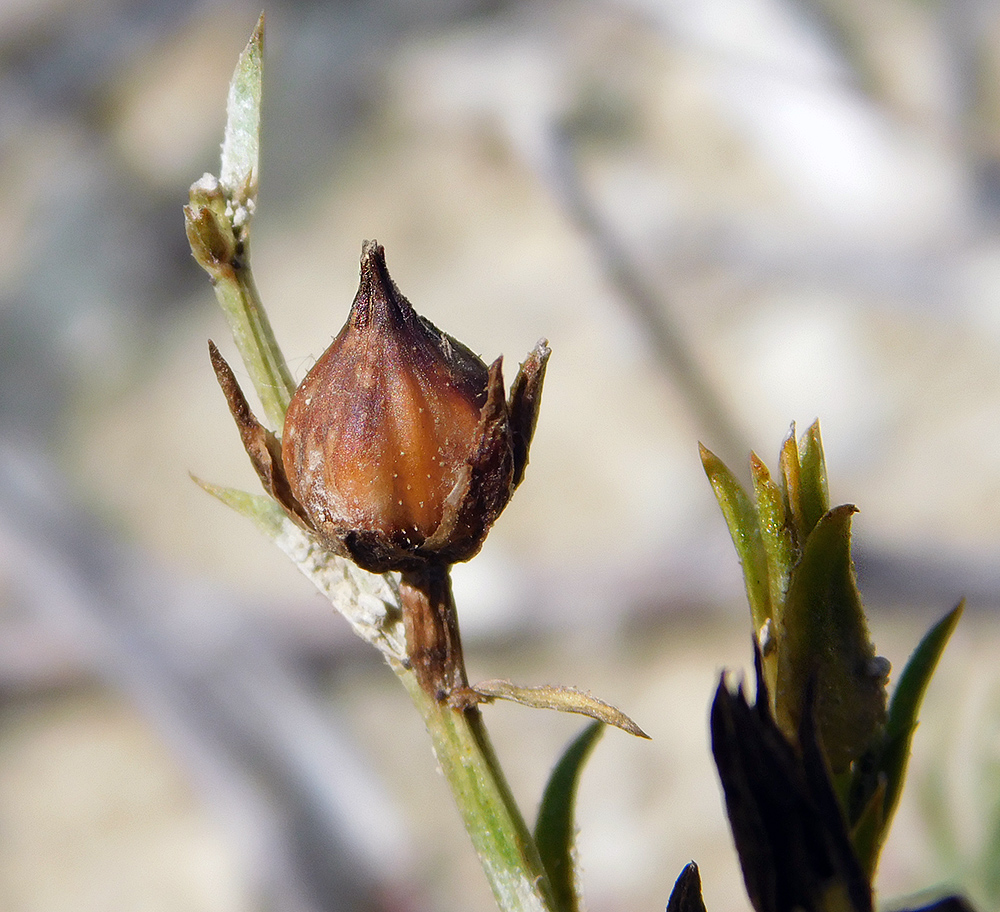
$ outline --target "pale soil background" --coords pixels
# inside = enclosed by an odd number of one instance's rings
[[[930,693],[915,747],[912,780],[879,876],[884,901],[947,882],[968,887],[983,909],[1000,908],[1000,859],[987,851],[1000,823],[1000,376],[1000,12],[994,4],[765,0],[497,3],[286,3],[269,4],[263,171],[252,255],[257,280],[292,368],[301,377],[339,328],[354,294],[362,239],[382,241],[393,277],[421,312],[487,358],[504,353],[509,375],[541,335],[554,348],[528,477],[477,559],[455,575],[472,676],[575,683],[621,705],[654,736],[650,744],[607,732],[581,785],[579,853],[592,912],[662,908],[684,863],[700,863],[709,912],[747,909],[708,750],[707,709],[722,668],[747,669],[751,655],[738,566],[696,453],[700,438],[741,472],[750,446],[772,465],[790,421],[822,420],[834,501],[857,503],[858,562],[877,646],[899,669],[926,626],[965,594],[971,604]],[[216,167],[227,80],[259,9],[239,2],[8,1],[0,7],[0,679],[0,909],[21,911],[488,910],[493,904],[416,720],[396,682],[263,537],[194,487],[187,473],[254,490],[256,484],[207,365],[206,338],[235,354],[210,289],[187,252],[180,212],[190,182]],[[740,445],[713,438],[565,207],[551,152],[555,125],[569,134],[584,190],[675,322],[724,403]],[[550,765],[580,722],[512,707],[490,707],[487,720],[525,809],[533,809]],[[335,845],[318,839],[298,811],[337,802],[339,784],[358,799]],[[302,892],[298,863],[321,885],[334,855],[349,859],[320,899]]]

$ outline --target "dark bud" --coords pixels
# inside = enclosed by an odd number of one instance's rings
[[[770,711],[759,649],[756,653],[756,703],[748,703],[741,685],[734,694],[721,680],[711,710],[712,749],[723,788],[727,810],[749,897],[756,912],[827,912],[832,909],[873,912],[872,889],[852,848],[844,819],[831,783],[828,767],[817,739],[814,689],[810,687],[797,745],[793,746],[775,723]]]
[[[685,866],[675,883],[666,908],[666,912],[706,912],[706,907],[703,899],[700,874],[697,865],[692,861]]]
[[[428,562],[449,564],[473,557],[523,475],[535,422],[549,348],[541,341],[517,375],[509,402],[505,399],[500,358],[488,368],[473,352],[417,314],[388,275],[382,246],[366,241],[362,252],[360,285],[346,324],[294,393],[287,413],[282,442],[282,459],[292,495],[320,539],[334,552],[349,556],[364,568],[376,572],[417,569]]]

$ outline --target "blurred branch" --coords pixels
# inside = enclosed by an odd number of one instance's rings
[[[674,315],[672,303],[664,291],[652,282],[634,257],[607,223],[585,186],[574,157],[571,137],[560,127],[549,130],[541,170],[547,184],[592,249],[596,261],[649,342],[655,356],[682,395],[703,437],[711,441],[723,452],[743,455],[751,449],[748,436],[732,412],[725,396],[708,374]]]

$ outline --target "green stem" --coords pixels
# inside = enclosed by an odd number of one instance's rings
[[[290,399],[295,389],[295,384],[277,343],[269,320],[263,306],[249,266],[248,254],[244,252],[243,263],[219,270],[213,277],[216,296],[229,324],[238,349],[249,374],[271,427],[280,434]]]
[[[462,710],[434,698],[423,689],[413,672],[393,662],[394,668],[424,719],[438,761],[451,789],[501,912],[553,912],[556,908],[536,845],[511,793],[485,729],[479,710],[474,707]]]

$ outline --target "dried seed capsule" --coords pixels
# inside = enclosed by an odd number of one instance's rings
[[[347,554],[363,567],[375,571],[415,568],[429,561],[451,563],[473,557],[522,476],[549,349],[542,342],[519,373],[510,407],[504,398],[499,358],[489,369],[474,353],[418,315],[387,274],[383,248],[370,241],[363,246],[360,286],[345,326],[296,391],[288,408],[282,443],[282,459],[291,491],[321,539],[334,551]]]

